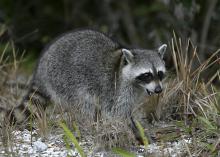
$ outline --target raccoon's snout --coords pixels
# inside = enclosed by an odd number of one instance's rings
[[[162,92],[162,89],[160,85],[158,85],[154,90],[153,92],[147,89],[146,90],[149,96],[150,96],[154,93],[157,93],[158,94]]]
[[[147,84],[146,84],[143,86],[147,94],[151,96],[153,94],[157,94],[161,93],[163,89],[162,88],[161,84],[158,82],[152,81],[151,83]]]
[[[152,92],[147,89],[146,90],[147,93],[150,97],[152,94]]]
[[[162,92],[162,89],[160,85],[159,85],[155,88],[154,92],[158,94]]]

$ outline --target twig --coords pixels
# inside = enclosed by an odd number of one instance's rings
[[[200,59],[202,60],[204,58],[204,54],[205,46],[204,46],[206,42],[207,38],[207,33],[208,35],[209,28],[211,21],[212,15],[214,11],[217,1],[218,0],[212,0],[208,2],[210,3],[209,4],[207,12],[205,18],[203,25],[202,31],[201,35],[202,33],[201,40],[201,44]]]

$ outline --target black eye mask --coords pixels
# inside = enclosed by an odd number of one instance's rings
[[[140,75],[137,77],[136,76],[136,80],[139,80],[137,81],[145,83],[149,83],[154,79],[155,79],[153,75],[152,73],[148,72],[149,73],[144,73]],[[160,81],[164,79],[165,75],[164,72],[160,71],[158,71],[157,76],[154,76],[158,78],[159,78]]]
[[[165,76],[164,72],[160,71],[158,71],[158,76],[161,81]]]
[[[137,77],[136,76],[136,80],[146,83],[150,83],[153,79],[153,74],[149,72],[150,73],[146,73],[142,74]]]

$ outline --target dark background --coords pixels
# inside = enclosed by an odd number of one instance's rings
[[[55,37],[64,32],[78,28],[85,27],[91,27],[110,34],[123,44],[134,46],[138,46],[151,49],[156,47],[163,43],[170,44],[174,32],[186,42],[189,37],[198,48],[199,56],[202,61],[209,56],[220,47],[220,1],[216,0],[131,0],[0,0],[0,43],[2,48],[6,42],[11,41],[15,42],[15,47],[18,53],[26,49],[26,55],[36,59],[44,46]]]

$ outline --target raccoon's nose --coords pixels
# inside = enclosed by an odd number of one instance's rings
[[[154,92],[157,93],[161,93],[162,91],[162,90],[161,86],[158,86],[156,87]]]

